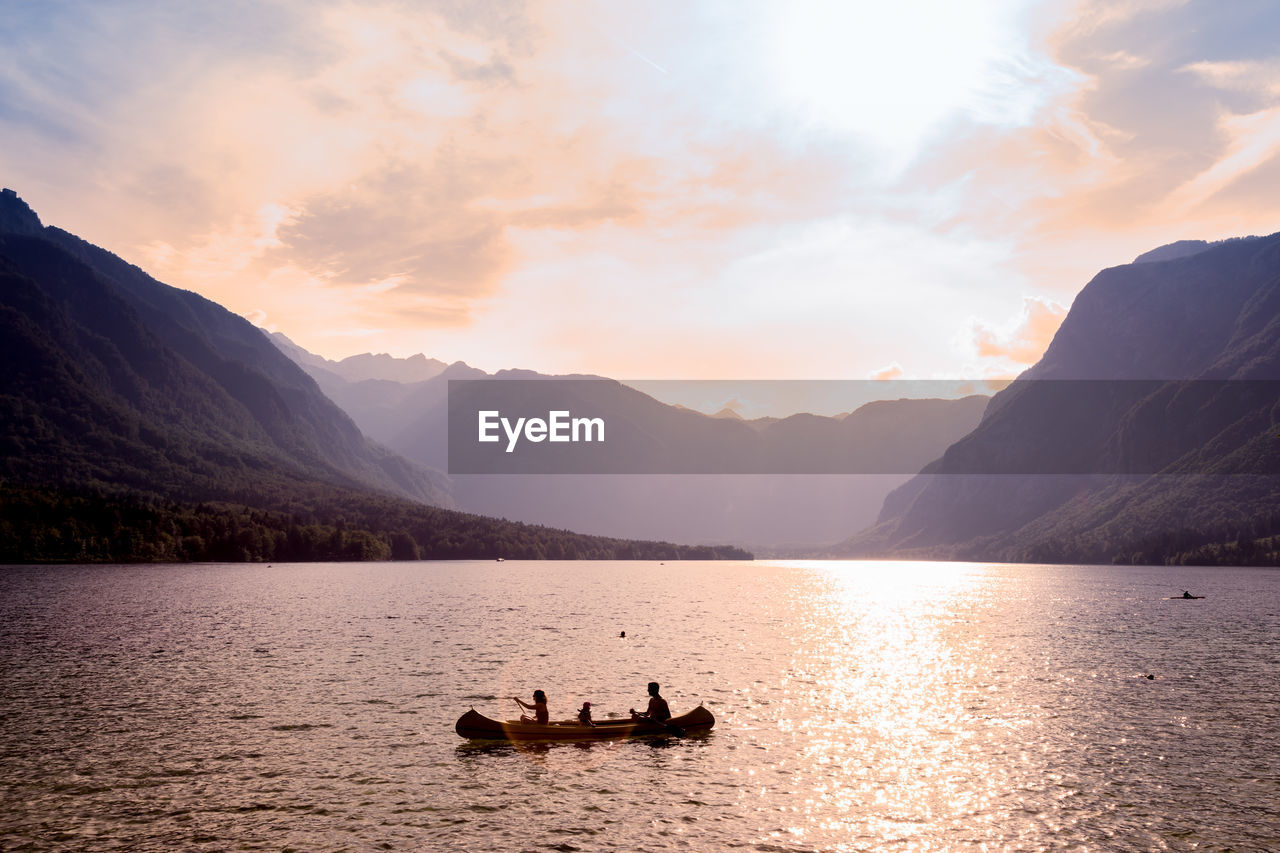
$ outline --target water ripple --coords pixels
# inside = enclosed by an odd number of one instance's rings
[[[1010,849],[1263,850],[1280,848],[1280,601],[1275,570],[853,563],[670,564],[509,563],[6,567],[0,578],[0,849],[31,850],[757,850],[761,851]],[[546,690],[554,718],[570,717],[585,699],[601,719],[644,705],[644,684],[656,678],[677,713],[703,701],[719,718],[708,736],[571,744],[478,744],[458,740],[452,722],[469,706],[501,718],[520,713],[509,697]],[[1210,594],[1195,603],[1164,600],[1185,587]]]

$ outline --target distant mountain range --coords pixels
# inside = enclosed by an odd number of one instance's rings
[[[749,543],[782,553],[1022,561],[1280,563],[1280,391],[1280,235],[1216,242],[1184,241],[1155,249],[1130,264],[1102,271],[1081,291],[1042,360],[993,398],[878,401],[834,418],[806,414],[745,420],[728,409],[706,416],[606,379],[592,384],[591,412],[641,436],[663,436],[662,456],[637,455],[634,470],[647,471],[659,458],[676,458],[690,470],[795,471],[789,474],[446,474],[449,380],[549,379],[531,371],[484,372],[460,362],[366,354],[333,362],[259,329],[205,298],[164,285],[114,255],[41,221],[13,191],[0,195],[0,544],[0,561],[351,559],[438,557],[740,558],[741,549],[639,540]],[[816,473],[853,460],[854,469],[904,472],[861,476]]]
[[[695,542],[730,541],[750,548],[785,550],[839,540],[858,523],[870,524],[887,493],[977,425],[988,398],[976,395],[957,400],[891,400],[874,402],[837,418],[802,414],[746,420],[725,410],[710,416],[662,402],[618,382],[590,383],[589,412],[634,433],[664,436],[661,460],[675,459],[695,469],[701,463],[735,471],[786,471],[790,473],[690,474],[662,473],[506,474],[450,474],[451,492],[460,507],[474,512],[609,535]],[[448,384],[451,379],[600,379],[587,376],[553,377],[526,370],[504,370],[491,374],[457,361],[431,378],[416,382],[342,379],[332,367],[277,332],[270,338],[315,378],[327,395],[345,409],[366,433],[413,460],[434,469],[447,470]],[[655,459],[642,456],[629,460],[633,472],[661,471]],[[853,475],[821,473],[842,470],[881,470],[889,473]],[[366,355],[353,357],[366,362],[390,357]],[[599,448],[601,454],[617,454],[616,445]]]
[[[49,227],[10,189],[0,193],[0,482],[0,560],[289,559],[442,556],[740,556],[744,553],[594,538],[440,509],[451,504],[448,479],[369,440],[317,384],[248,321],[193,293],[169,287],[114,255],[57,228]],[[399,375],[424,375],[433,368],[425,361],[389,367]],[[387,370],[379,359],[357,360],[340,370]]]
[[[877,524],[828,552],[834,555],[883,555],[1017,561],[1275,563],[1280,559],[1280,408],[1280,334],[1280,235],[1216,242],[1184,241],[1147,253],[1131,264],[1102,271],[1081,291],[1043,358],[991,401],[980,425],[886,499]],[[1034,475],[1052,459],[1072,459],[1075,475]],[[1082,380],[1086,394],[1063,394],[1058,380]]]
[[[354,383],[370,380],[382,380],[400,383],[412,383],[432,378],[443,372],[448,366],[444,362],[418,354],[405,358],[396,358],[386,354],[365,353],[352,356],[339,361],[333,361],[311,353],[294,343],[283,334],[275,332],[267,332],[273,343],[294,361],[306,367],[313,377],[322,376],[327,380]]]

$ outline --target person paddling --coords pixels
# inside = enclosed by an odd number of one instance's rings
[[[549,714],[547,706],[547,699],[544,691],[539,689],[533,692],[534,704],[529,704],[516,697],[511,697],[523,708],[535,711],[535,716],[531,718],[521,714],[521,722],[535,722],[542,725],[549,725]]]
[[[634,708],[630,709],[631,720],[649,720],[664,723],[671,719],[671,714],[666,700],[660,696],[660,686],[658,682],[650,682],[648,685],[649,703],[646,711],[642,713],[637,713]]]

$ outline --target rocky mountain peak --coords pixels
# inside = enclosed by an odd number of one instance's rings
[[[0,193],[0,232],[29,235],[38,234],[43,231],[43,225],[38,216],[24,200],[20,198],[14,190],[5,187]]]

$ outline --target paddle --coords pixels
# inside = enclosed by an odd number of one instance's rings
[[[632,721],[643,721],[662,726],[668,734],[682,738],[686,736],[685,730],[679,726],[673,724],[668,721],[659,721],[650,717],[646,714],[637,714],[633,709],[629,709],[632,716]]]

